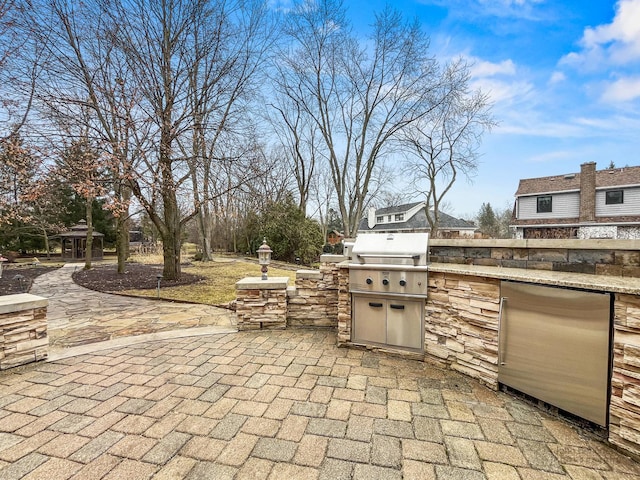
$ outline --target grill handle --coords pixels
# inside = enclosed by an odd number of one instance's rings
[[[417,266],[420,259],[420,255],[402,254],[358,254],[356,255],[360,263],[365,263],[364,260],[366,258],[378,258],[395,259],[393,258],[402,259],[412,259],[414,263],[414,266]]]
[[[390,304],[390,308],[393,309],[404,310],[405,308],[405,306],[403,305],[394,304]]]
[[[374,302],[369,302],[369,306],[372,307],[379,308],[383,307],[383,305],[382,303]]]

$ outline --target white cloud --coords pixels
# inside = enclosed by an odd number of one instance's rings
[[[580,44],[583,48],[577,52],[572,52],[562,58],[560,63],[572,65],[589,70],[595,70],[606,65],[627,65],[640,59],[640,0],[619,0],[616,6],[616,13],[612,23],[585,28]]]
[[[628,77],[619,79],[607,85],[602,95],[602,101],[617,103],[631,101],[640,98],[640,77]]]
[[[510,82],[489,78],[480,78],[471,82],[470,86],[474,89],[479,89],[484,93],[488,94],[492,102],[496,103],[509,104],[519,103],[531,96],[534,90],[533,84],[523,80],[518,80]]]
[[[554,71],[549,80],[550,85],[551,84],[555,84],[564,82],[566,79],[566,75],[563,73],[559,71]]]
[[[473,77],[488,77],[496,75],[516,75],[516,67],[513,61],[510,59],[497,63],[495,63],[478,59],[471,59],[473,63],[470,69],[470,72]]]

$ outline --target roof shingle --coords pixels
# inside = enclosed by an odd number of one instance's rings
[[[580,189],[580,173],[571,173],[571,174],[525,179],[520,180],[516,196],[522,196],[554,192],[571,191]],[[627,167],[601,170],[596,172],[596,188],[602,188],[635,185],[640,185],[640,166]]]

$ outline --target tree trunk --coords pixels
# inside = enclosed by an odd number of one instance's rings
[[[181,273],[180,260],[180,256],[181,252],[180,247],[180,229],[178,225],[177,231],[172,231],[163,236],[162,240],[163,244],[163,255],[164,259],[163,274],[163,278],[169,280],[179,279]]]
[[[92,212],[92,207],[93,197],[89,196],[86,200],[87,201],[86,212],[87,232],[85,254],[85,264],[84,269],[87,270],[91,269],[92,265],[92,257],[93,235]]]
[[[129,236],[128,229],[128,220],[122,217],[118,217],[116,221],[116,240],[117,262],[117,273],[122,274],[125,272],[125,266],[128,255]]]
[[[45,228],[43,228],[43,235],[46,253],[47,253],[47,259],[50,259],[50,249],[48,236],[47,232]]]
[[[122,274],[125,272],[125,267],[126,261],[129,256],[129,211],[128,207],[131,197],[132,192],[127,186],[122,183],[120,185],[120,200],[127,206],[126,211],[120,213],[120,214],[116,219],[116,240],[117,262],[117,273]]]

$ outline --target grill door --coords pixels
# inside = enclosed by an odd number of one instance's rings
[[[371,296],[365,296],[353,295],[352,299],[353,303],[353,331],[352,335],[353,341],[382,343],[386,343],[386,302]]]
[[[422,340],[424,336],[422,329],[422,323],[423,301],[405,301],[397,299],[393,299],[388,301],[387,316],[387,343],[391,345],[417,349],[422,349]]]
[[[499,382],[602,426],[607,424],[610,342],[610,295],[544,286],[523,284],[503,281],[501,285],[502,304],[499,337]]]

